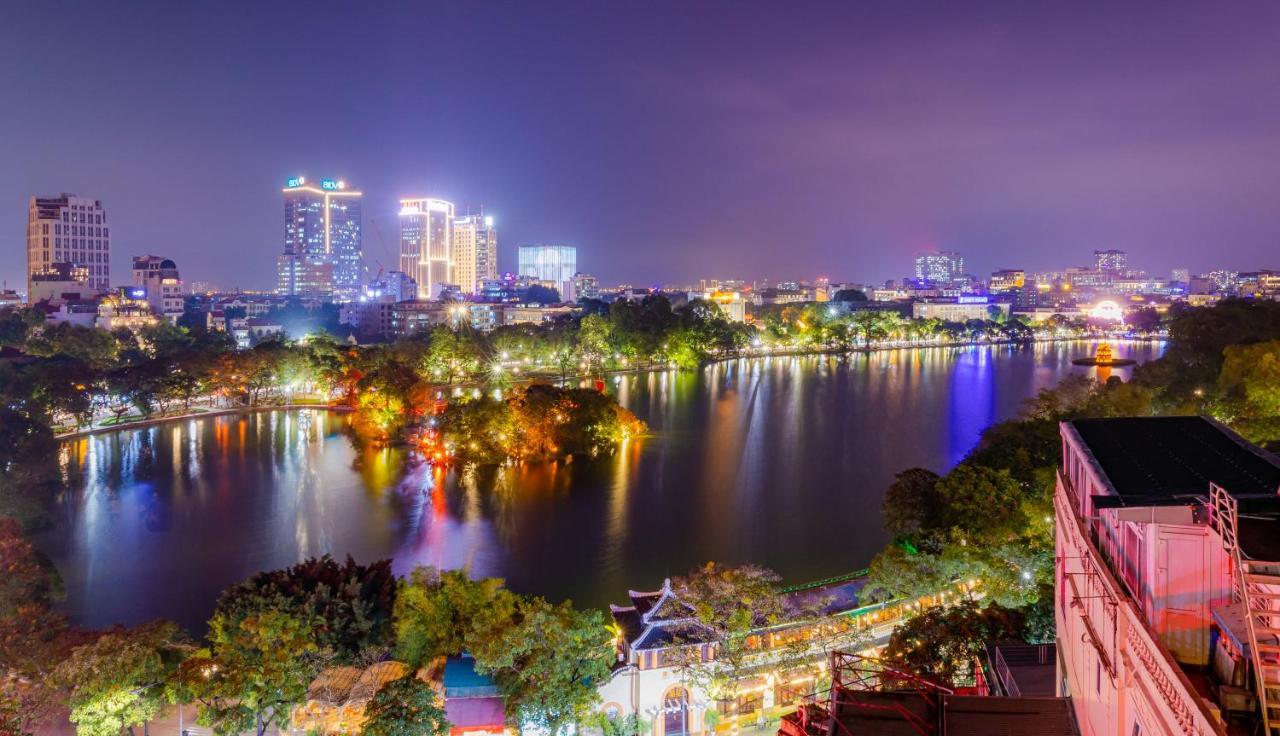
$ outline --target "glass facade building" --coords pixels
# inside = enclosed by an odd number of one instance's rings
[[[578,272],[575,246],[537,244],[520,246],[518,257],[518,274],[545,282],[551,282],[559,292],[562,301],[571,302],[576,300],[574,289],[574,277]]]
[[[360,294],[363,272],[361,193],[350,189],[344,181],[327,179],[312,184],[303,177],[290,178],[284,190],[285,236],[284,252],[277,260],[277,293],[289,296],[302,296],[344,302],[355,300]]]

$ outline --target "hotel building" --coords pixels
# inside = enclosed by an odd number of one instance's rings
[[[400,270],[416,281],[419,299],[436,299],[445,285],[453,284],[453,239],[454,205],[444,200],[428,198],[412,198],[400,200]]]
[[[1060,424],[1063,458],[1055,489],[1056,545],[1055,599],[1058,663],[1058,694],[1069,697],[1082,735],[1147,736],[1158,734],[1280,734],[1280,460],[1211,420],[1199,417],[1078,419]]]
[[[576,302],[574,278],[578,272],[576,256],[576,246],[546,245],[520,245],[518,257],[518,274],[554,284],[563,302]]]
[[[110,233],[102,201],[64,193],[56,197],[34,197],[30,198],[27,231],[27,289],[29,301],[34,301],[32,275],[39,273],[48,273],[54,269],[54,264],[70,264],[87,276],[86,287],[104,293],[110,285]]]
[[[284,253],[277,259],[277,294],[343,302],[355,300],[360,293],[363,267],[361,205],[362,193],[351,189],[343,180],[323,179],[313,182],[299,175],[288,180],[284,189],[285,239]]]
[[[452,244],[453,248],[453,283],[457,285],[464,294],[472,295],[477,293],[483,281],[497,278],[497,235],[492,216],[481,215],[461,216],[453,220]]]

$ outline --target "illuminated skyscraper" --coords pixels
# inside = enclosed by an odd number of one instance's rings
[[[344,302],[356,299],[360,293],[363,267],[362,258],[361,192],[350,189],[343,180],[323,179],[313,183],[300,176],[290,178],[283,190],[285,207],[285,250],[277,260],[277,294],[301,296]]]
[[[559,292],[561,300],[567,302],[577,301],[574,289],[574,277],[577,272],[576,247],[572,246],[536,244],[519,246],[518,275],[531,277],[540,281],[551,282]]]
[[[917,254],[915,261],[915,278],[919,281],[926,281],[939,286],[949,286],[964,278],[964,263],[963,256],[957,252],[944,251],[936,253]]]
[[[110,284],[110,237],[104,209],[100,200],[84,198],[64,193],[57,197],[34,197],[30,199],[27,232],[28,277],[27,282],[28,296],[32,293],[32,274],[50,271],[55,263],[71,264],[82,273],[87,274],[87,287],[100,292],[106,291]]]
[[[444,284],[455,284],[452,268],[454,205],[447,201],[429,198],[401,199],[400,220],[401,248],[400,253],[400,270],[416,280],[419,299],[434,299],[438,297]]]
[[[497,236],[492,216],[468,215],[454,219],[452,236],[453,254],[453,283],[457,284],[464,294],[477,294],[481,281],[497,278]]]

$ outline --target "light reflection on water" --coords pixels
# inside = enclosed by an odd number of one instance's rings
[[[880,498],[895,472],[917,465],[943,471],[966,454],[985,426],[1014,414],[1023,401],[1075,369],[1069,359],[1094,352],[1093,343],[1016,348],[1007,346],[889,351],[855,356],[777,357],[721,363],[693,373],[661,372],[623,375],[606,383],[622,402],[648,422],[653,436],[629,443],[611,458],[449,472],[418,463],[398,449],[356,449],[344,433],[347,416],[310,410],[215,417],[77,439],[63,444],[58,461],[67,488],[51,506],[55,528],[37,538],[64,576],[70,611],[89,626],[170,617],[198,632],[221,589],[256,572],[327,552],[366,561],[392,555],[397,573],[423,563],[506,577],[514,589],[596,605],[623,599],[628,588],[649,588],[708,559],[768,564],[792,581],[811,579],[862,567],[885,541],[879,514]],[[1148,359],[1160,346],[1117,345],[1117,355]]]

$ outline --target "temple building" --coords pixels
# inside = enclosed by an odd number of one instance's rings
[[[635,716],[644,722],[648,736],[671,736],[709,732],[718,724],[756,724],[759,719],[802,701],[812,690],[827,665],[829,652],[838,647],[883,645],[894,626],[923,607],[939,603],[961,592],[949,591],[917,600],[863,604],[858,600],[866,570],[784,590],[784,605],[790,611],[805,611],[807,616],[774,626],[763,626],[751,634],[749,646],[760,651],[760,666],[739,681],[737,702],[716,702],[688,674],[688,662],[713,660],[716,654],[715,634],[694,617],[691,607],[679,598],[669,579],[656,591],[629,591],[630,604],[610,606],[616,634],[617,661],[610,679],[599,687],[603,713],[615,717]],[[810,655],[788,671],[781,671],[769,653],[796,642],[805,642]]]

